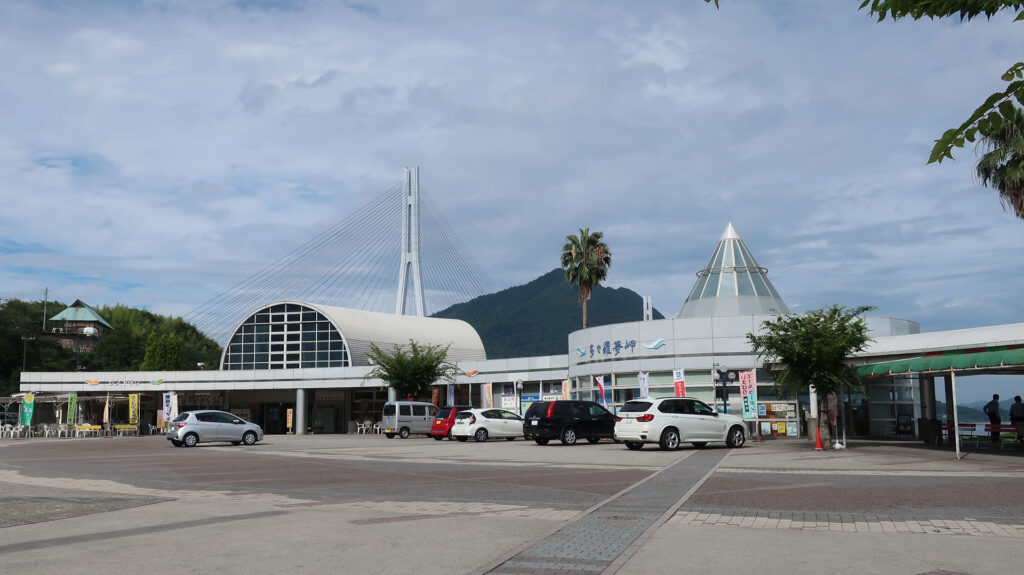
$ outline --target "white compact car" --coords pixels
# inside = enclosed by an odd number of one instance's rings
[[[510,441],[523,436],[523,418],[512,412],[501,409],[482,409],[476,408],[459,412],[451,429],[451,437],[459,441],[466,441],[471,437],[478,441],[486,441],[489,437],[503,438]]]
[[[614,438],[625,443],[629,449],[641,449],[645,443],[658,443],[662,449],[678,449],[681,443],[690,443],[696,447],[703,447],[710,442],[724,442],[730,447],[742,447],[745,441],[746,427],[741,417],[718,413],[706,404],[696,399],[670,397],[666,398],[646,398],[627,401],[618,411],[615,427]]]

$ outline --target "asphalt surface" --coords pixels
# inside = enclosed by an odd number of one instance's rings
[[[628,450],[614,443],[539,446],[525,441],[439,442],[422,438],[388,440],[380,436],[271,436],[255,446],[203,445],[193,449],[172,447],[163,437],[0,440],[0,573],[94,573],[128,565],[150,573],[256,573],[294,571],[382,573],[739,573],[764,568],[791,573],[1019,573],[1024,551],[1024,450],[974,452],[958,462],[950,451],[926,448],[914,443],[850,442],[850,449],[815,453],[802,439],[750,443],[742,449]]]

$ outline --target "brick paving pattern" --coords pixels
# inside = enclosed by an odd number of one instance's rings
[[[496,574],[569,574],[580,575],[601,573],[642,534],[696,485],[728,454],[728,450],[709,450],[696,452],[647,481],[643,482],[547,537],[535,543],[488,572]]]

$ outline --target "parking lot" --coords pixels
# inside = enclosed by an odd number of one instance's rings
[[[973,454],[957,462],[949,452],[918,448],[916,444],[852,443],[849,450],[815,452],[801,439],[752,443],[742,449],[629,450],[615,443],[540,446],[524,441],[457,442],[327,434],[323,436],[270,436],[255,446],[208,445],[176,449],[161,437],[17,440],[0,443],[0,552],[7,570],[23,573],[89,573],[127,566],[155,573],[310,571],[378,573],[679,572],[680,561],[709,573],[733,573],[749,569],[750,556],[783,562],[792,573],[855,573],[870,568],[888,573],[1005,573],[1024,538],[1024,459],[1013,453]]]

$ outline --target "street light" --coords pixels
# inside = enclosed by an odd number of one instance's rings
[[[516,403],[517,413],[523,416],[521,408],[521,394],[523,386],[522,380],[518,379],[515,381]]]
[[[26,368],[27,348],[27,341],[33,341],[37,338],[33,337],[28,337],[22,336],[21,339],[23,342],[23,357],[22,372],[24,372]]]

